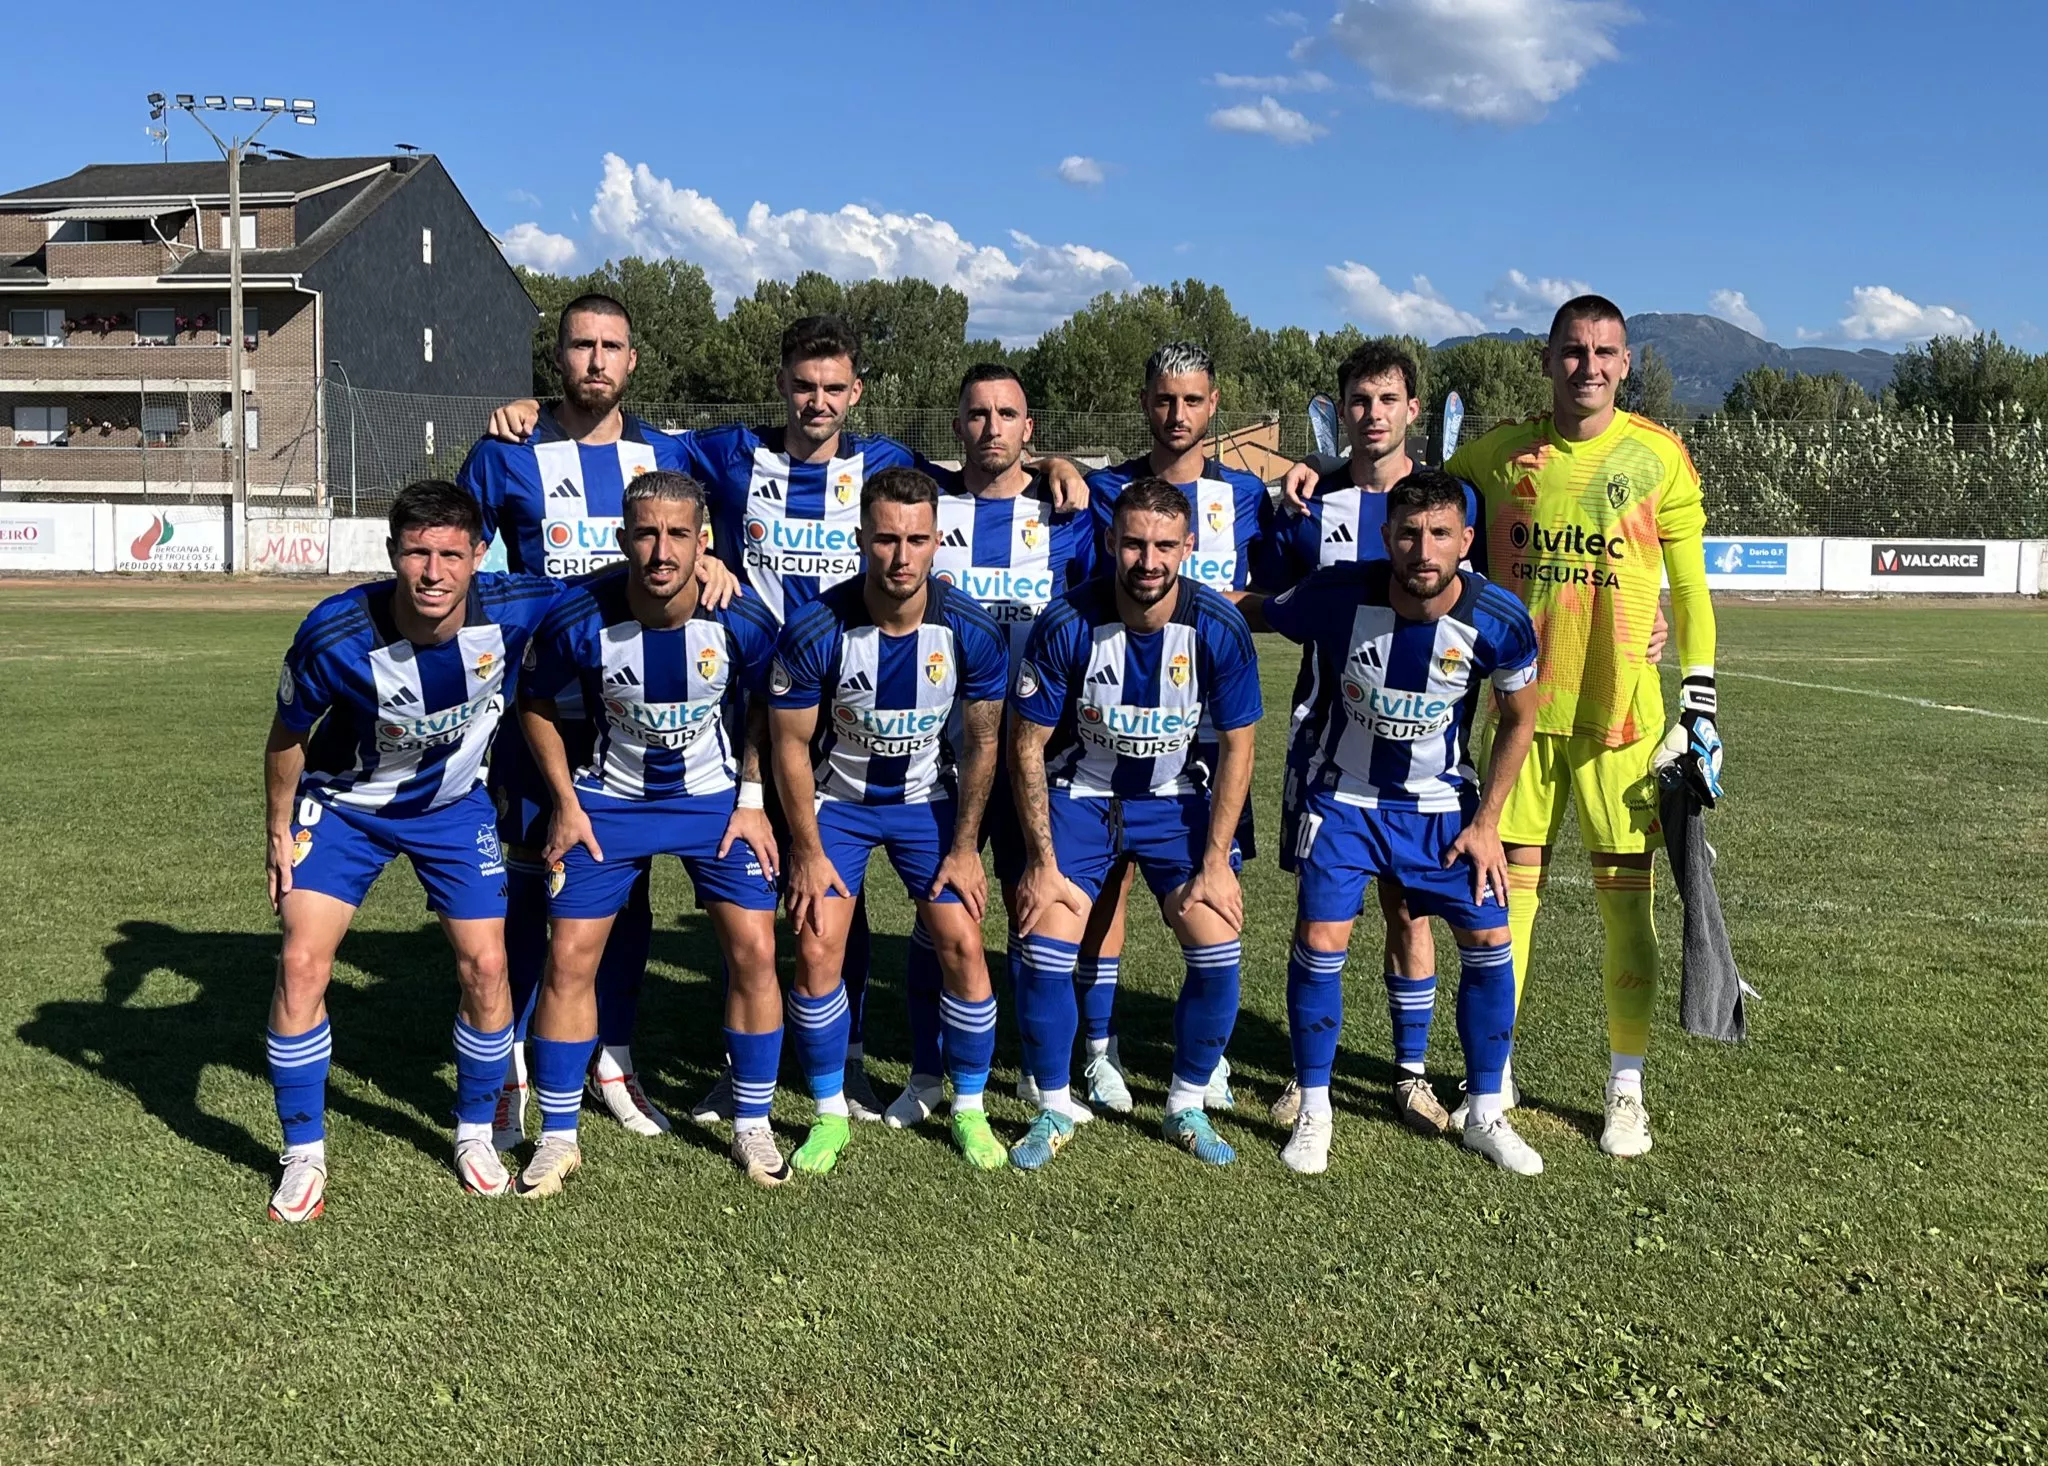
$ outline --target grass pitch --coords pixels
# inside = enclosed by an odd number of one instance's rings
[[[276,937],[262,894],[259,757],[279,653],[315,588],[85,582],[0,586],[0,703],[6,727],[0,967],[0,1461],[779,1462],[1364,1460],[2039,1461],[2048,1449],[2047,963],[2048,615],[2032,605],[1722,606],[1729,800],[1713,825],[1736,952],[1763,995],[1744,1049],[1688,1041],[1675,1030],[1672,960],[1649,1071],[1656,1151],[1619,1165],[1594,1147],[1604,1063],[1596,917],[1582,856],[1563,854],[1545,906],[1517,1056],[1528,1104],[1516,1121],[1550,1168],[1530,1182],[1398,1129],[1385,1106],[1387,1021],[1369,933],[1352,970],[1332,1173],[1309,1181],[1284,1172],[1264,1109],[1287,1072],[1282,985],[1293,895],[1268,857],[1249,868],[1246,1003],[1233,1046],[1241,1108],[1219,1125],[1241,1159],[1209,1172],[1157,1139],[1178,962],[1154,919],[1136,918],[1120,1010],[1141,1111],[1092,1124],[1045,1175],[971,1173],[941,1134],[860,1129],[838,1173],[764,1194],[744,1185],[706,1134],[646,1143],[590,1116],[584,1170],[552,1204],[465,1199],[448,1170],[453,975],[410,873],[394,866],[364,908],[337,975],[328,1216],[296,1230],[263,1218],[277,1142],[260,1041]],[[655,1100],[677,1111],[710,1080],[720,1049],[709,937],[666,867],[639,1044]],[[901,1082],[904,903],[879,870],[870,1050],[879,1079]],[[1272,648],[1256,805],[1270,829],[1291,649]],[[1021,1130],[1007,998],[994,1119],[1007,1138]],[[1432,1058],[1452,1083],[1460,1069],[1446,988]],[[809,1105],[785,1087],[776,1123],[793,1141]],[[1862,694],[1869,691],[2021,715],[2001,720]],[[1661,897],[1669,960],[1678,913]]]

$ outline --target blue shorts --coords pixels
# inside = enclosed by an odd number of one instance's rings
[[[1299,878],[1298,914],[1301,920],[1321,922],[1352,921],[1361,911],[1368,882],[1375,878],[1398,885],[1414,916],[1437,915],[1459,930],[1482,931],[1504,928],[1509,922],[1505,906],[1491,899],[1481,906],[1474,901],[1475,868],[1465,856],[1446,869],[1442,857],[1465,827],[1469,817],[1461,811],[1436,813],[1364,808],[1340,801],[1326,790],[1307,792],[1300,805],[1300,840],[1293,850]]]
[[[1058,789],[1049,791],[1049,822],[1061,872],[1094,899],[1100,897],[1112,868],[1126,854],[1136,862],[1155,896],[1161,896],[1188,881],[1198,871],[1208,839],[1211,803],[1205,795],[1165,796],[1130,799],[1074,796]],[[1234,839],[1230,854],[1232,870],[1242,869],[1242,852]]]
[[[292,884],[360,907],[380,872],[398,855],[405,854],[426,891],[429,910],[453,920],[502,919],[506,914],[506,869],[491,801],[480,787],[444,807],[421,814],[389,818],[301,795],[294,811]]]
[[[1021,879],[1027,862],[1027,850],[1006,767],[998,767],[996,786],[992,790],[983,816],[980,838],[983,848],[992,848],[994,869],[998,881],[1013,884]]]
[[[722,860],[717,853],[734,808],[735,791],[706,796],[673,795],[638,801],[579,790],[579,798],[605,859],[596,862],[581,843],[567,852],[549,873],[549,912],[552,917],[576,919],[615,916],[626,904],[635,881],[649,868],[656,854],[679,856],[702,903],[727,902],[747,910],[775,910],[777,887],[764,873],[751,847],[737,840]]]
[[[950,799],[925,803],[868,805],[839,800],[822,800],[817,808],[817,821],[824,850],[853,897],[861,894],[871,851],[882,846],[914,902],[924,900],[953,841],[955,805]],[[938,899],[943,902],[957,902],[959,897],[948,887]]]
[[[490,786],[501,842],[510,849],[528,851],[536,855],[545,847],[552,810],[552,802],[544,789],[537,789],[523,781],[516,785],[494,781]]]

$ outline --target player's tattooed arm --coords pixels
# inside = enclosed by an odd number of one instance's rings
[[[1182,915],[1198,903],[1209,906],[1237,932],[1244,928],[1243,891],[1229,859],[1250,787],[1255,744],[1255,724],[1239,728],[1219,731],[1219,762],[1211,794],[1210,819],[1201,867],[1184,888],[1179,910]]]
[[[598,862],[604,858],[590,822],[578,799],[554,699],[521,695],[518,700],[520,725],[536,766],[549,789],[552,803],[548,837],[542,858],[551,865],[581,843]]]
[[[1497,722],[1479,810],[1446,852],[1443,863],[1447,869],[1462,855],[1471,858],[1475,873],[1474,898],[1476,905],[1494,899],[1504,908],[1507,903],[1507,861],[1498,828],[1505,802],[1531,747],[1539,710],[1539,696],[1535,682],[1510,693],[1496,692],[1495,705]]]
[[[780,851],[772,826],[759,802],[758,787],[763,781],[763,764],[770,759],[768,706],[764,699],[749,698],[746,703],[744,741],[740,752],[738,773],[740,784],[756,786],[755,797],[751,805],[743,799],[736,804],[718,851],[719,858],[724,859],[735,842],[743,841],[752,849],[763,872],[771,881],[779,875]]]
[[[274,911],[280,910],[283,896],[292,889],[293,849],[292,813],[299,783],[306,764],[305,746],[307,734],[289,728],[279,719],[274,719],[265,750],[266,864],[268,892]]]
[[[816,790],[810,747],[820,715],[817,706],[805,708],[773,708],[770,713],[771,745],[776,779],[789,829],[788,875],[786,901],[791,926],[801,934],[807,920],[818,934],[824,934],[823,902],[830,893],[851,900],[851,893],[824,850],[816,816]]]
[[[1003,708],[1000,698],[966,703],[963,712],[963,744],[956,769],[958,786],[953,843],[942,862],[926,897],[936,901],[949,884],[978,922],[986,907],[986,875],[980,852],[980,829],[994,780]]]
[[[1035,933],[1041,920],[1058,906],[1066,907],[1072,921],[1085,923],[1092,904],[1085,893],[1059,870],[1050,825],[1050,806],[1044,751],[1053,729],[1013,715],[1009,748],[1013,794],[1027,850],[1025,871],[1018,884],[1017,928],[1026,936]]]

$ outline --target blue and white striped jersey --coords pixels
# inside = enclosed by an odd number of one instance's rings
[[[1206,715],[1223,732],[1257,723],[1264,713],[1252,637],[1240,612],[1223,596],[1182,576],[1172,619],[1157,632],[1134,633],[1119,616],[1113,580],[1099,576],[1059,600],[1040,616],[1018,668],[1009,707],[1016,716],[1054,730],[1046,746],[1048,780],[1076,796],[1131,798],[1206,793],[1214,771],[1197,739]]]
[[[1095,564],[1096,525],[1090,513],[1055,513],[1050,489],[1037,477],[1014,499],[980,498],[966,491],[958,471],[935,470],[942,491],[938,505],[939,546],[932,569],[935,577],[972,597],[1005,630],[1012,662],[1021,655],[1033,623],[1046,604],[1087,578]]]
[[[739,596],[720,611],[700,606],[692,620],[672,629],[643,626],[627,604],[628,567],[618,566],[564,592],[535,637],[535,663],[525,682],[530,695],[559,699],[565,690],[577,693],[577,706],[594,710],[595,744],[589,764],[577,771],[577,788],[624,799],[716,795],[736,786],[745,697],[763,697],[779,628],[754,596]]]
[[[1276,512],[1253,567],[1253,584],[1265,591],[1278,592],[1296,585],[1316,569],[1336,564],[1385,560],[1388,554],[1382,533],[1386,520],[1386,493],[1362,489],[1351,480],[1348,459],[1342,467],[1320,476],[1311,489],[1306,515],[1285,507]],[[1465,487],[1467,521],[1476,531],[1469,563],[1484,571],[1484,536],[1479,499],[1469,485]]]
[[[614,444],[584,445],[569,439],[546,410],[525,442],[511,445],[487,437],[473,446],[455,480],[474,495],[484,510],[485,536],[492,543],[484,564],[489,568],[568,579],[622,559],[614,534],[621,524],[623,486],[642,471],[682,468],[684,457],[679,440],[626,413],[621,439]]]
[[[1208,460],[1197,483],[1175,485],[1187,495],[1193,511],[1194,548],[1182,567],[1182,575],[1214,590],[1226,592],[1245,589],[1275,513],[1266,488],[1255,475]],[[1152,474],[1148,459],[1142,456],[1086,475],[1098,530],[1108,530],[1118,496],[1129,482]]]
[[[457,801],[480,785],[485,756],[510,699],[527,645],[561,587],[541,577],[479,572],[472,581],[463,626],[447,642],[419,647],[400,634],[391,614],[396,582],[389,579],[357,586],[321,602],[306,616],[284,661],[277,697],[277,716],[288,729],[313,732],[299,791],[327,802],[395,818],[419,815]]]
[[[705,483],[710,505],[714,550],[759,597],[779,622],[786,622],[829,587],[860,575],[861,560],[854,536],[859,527],[861,493],[867,476],[890,467],[925,465],[909,449],[889,438],[841,433],[835,458],[821,463],[795,463],[782,449],[783,431],[731,424],[671,438],[682,452],[685,470]]]
[[[1536,679],[1537,639],[1520,598],[1475,572],[1461,570],[1462,593],[1450,611],[1436,621],[1409,621],[1393,611],[1389,598],[1391,567],[1385,561],[1327,567],[1263,606],[1271,629],[1309,648],[1317,663],[1315,697],[1299,732],[1305,755],[1305,787],[1325,789],[1347,804],[1433,813],[1458,811],[1478,784],[1466,743],[1486,678],[1505,693],[1528,686]]]
[[[935,577],[929,580],[924,622],[911,634],[885,637],[871,619],[864,600],[864,578],[847,581],[826,591],[784,626],[769,688],[776,708],[822,708],[812,748],[818,798],[873,805],[923,803],[954,796],[956,756],[947,733],[956,702],[1001,701],[1006,688],[1007,650],[1002,632],[979,604]]]

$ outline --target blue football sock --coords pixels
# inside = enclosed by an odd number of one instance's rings
[[[724,1032],[727,1053],[731,1062],[736,1122],[767,1118],[777,1083],[784,1029],[779,1027],[765,1034],[748,1034],[727,1027]]]
[[[455,1117],[458,1123],[474,1124],[490,1122],[493,1118],[497,1099],[505,1080],[513,1042],[513,1027],[509,1024],[495,1031],[480,1031],[458,1015],[453,1029],[457,1071]]]
[[[1074,987],[1079,945],[1047,937],[1018,937],[1014,949],[1020,954],[1022,976],[1018,990],[1018,1021],[1026,1068],[1042,1090],[1058,1090],[1070,1086],[1072,1052],[1079,1019]]]
[[[1187,971],[1174,1013],[1174,1076],[1186,1085],[1206,1086],[1225,1050],[1235,1024],[1240,998],[1241,942],[1234,940],[1223,943],[1182,948]]]
[[[575,1131],[587,1071],[596,1043],[595,1037],[571,1041],[550,1039],[536,1035],[530,1039],[531,1055],[530,1080],[541,1112],[544,1131]]]
[[[919,920],[912,927],[906,961],[906,994],[911,1042],[911,1073],[937,1077],[946,1072],[942,1044],[941,999],[942,985],[940,968],[929,932]]]
[[[626,906],[617,914],[601,957],[595,982],[600,1044],[612,1047],[625,1047],[631,1044],[637,1021],[638,1005],[650,948],[653,921],[648,893],[648,877],[643,873],[634,885]]]
[[[1347,955],[1346,951],[1328,952],[1312,949],[1298,939],[1292,946],[1288,967],[1286,996],[1291,1047],[1296,1080],[1303,1087],[1329,1086],[1341,1031],[1343,1012],[1342,974]]]
[[[850,1029],[849,1001],[844,982],[822,997],[811,997],[792,991],[788,999],[787,1010],[798,1061],[815,1101],[842,1096]]]
[[[324,1140],[324,1094],[331,1059],[332,1039],[330,1023],[324,1017],[315,1027],[302,1034],[289,1037],[267,1032],[268,1066],[285,1143],[288,1147]]]
[[[979,1001],[970,1001],[944,993],[939,1004],[944,1028],[946,1073],[951,1080],[956,1098],[980,1095],[985,1090],[995,1045],[997,1003],[993,995]]]
[[[515,1026],[515,1042],[525,1043],[543,977],[549,942],[545,872],[540,865],[507,860],[507,913],[504,932],[508,975]]]
[[[1412,979],[1389,972],[1384,977],[1386,989],[1395,1060],[1398,1065],[1415,1073],[1422,1072],[1426,1056],[1437,985],[1436,975]]]
[[[1495,947],[1460,947],[1461,974],[1457,998],[1457,1025],[1466,1063],[1468,1093],[1475,1095],[1499,1095],[1503,1088],[1504,1072],[1510,1057],[1516,1012],[1512,946],[1505,944]]]
[[[1077,979],[1080,989],[1080,1007],[1084,1036],[1093,1043],[1105,1043],[1113,1031],[1113,1010],[1119,981],[1120,955],[1100,955],[1080,958],[1077,970]]]
[[[849,1012],[849,1044],[864,1046],[864,1012],[871,965],[871,936],[863,889],[856,901],[842,961],[842,976]]]

